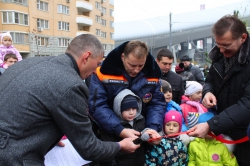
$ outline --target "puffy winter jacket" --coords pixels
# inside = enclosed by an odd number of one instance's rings
[[[160,90],[160,86],[159,79],[161,76],[161,71],[159,67],[150,53],[148,54],[146,62],[141,72],[132,80],[125,70],[121,59],[121,55],[125,47],[128,42],[127,41],[110,52],[103,62],[101,67],[97,68],[96,73],[91,76],[89,104],[89,110],[90,114],[99,126],[105,131],[112,134],[120,135],[120,133],[124,128],[120,123],[120,119],[116,116],[113,110],[113,99],[118,93],[124,89],[129,89],[135,94],[143,100],[142,107],[142,114],[146,120],[146,127],[154,129],[157,131],[161,131],[162,127],[166,103],[165,104],[165,99],[163,94]]]
[[[238,166],[238,164],[235,156],[233,156],[226,146],[227,145],[225,145],[219,141],[215,140],[210,140],[197,138],[189,144],[188,151],[188,155],[189,159],[188,166]]]

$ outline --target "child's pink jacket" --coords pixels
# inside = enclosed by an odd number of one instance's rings
[[[2,44],[0,46],[0,66],[2,66],[4,59],[5,55],[8,54],[15,54],[17,57],[19,62],[20,61],[22,60],[22,57],[16,48],[12,45],[9,47],[8,48]]]

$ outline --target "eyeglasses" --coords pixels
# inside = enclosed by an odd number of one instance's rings
[[[235,40],[234,42],[227,46],[219,45],[221,44],[215,43],[215,44],[217,47],[222,48],[227,50],[231,48],[239,39]]]

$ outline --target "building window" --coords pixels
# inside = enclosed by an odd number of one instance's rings
[[[114,10],[112,9],[110,9],[110,16],[114,17]]]
[[[110,27],[113,28],[114,28],[114,21],[110,21]]]
[[[99,2],[95,2],[95,8],[99,10],[103,9],[101,8],[101,4]]]
[[[101,32],[100,29],[96,29],[96,34],[97,36],[101,36]]]
[[[103,14],[106,14],[106,8],[104,7],[100,7],[102,8],[101,11]]]
[[[95,17],[95,21],[98,23],[101,23],[101,17],[96,15]]]
[[[106,32],[101,31],[101,36],[102,38],[106,38]]]
[[[69,15],[69,7],[64,5],[59,4],[58,7],[58,13],[60,13],[64,14]]]
[[[48,11],[48,3],[46,2],[42,2],[44,1],[37,0],[37,9],[45,11]]]
[[[63,38],[59,38],[58,41],[58,46],[61,47],[68,47],[69,43],[70,43],[70,39]]]
[[[27,5],[27,0],[13,0],[13,2],[25,5]]]
[[[106,20],[102,19],[101,22],[102,25],[106,26]]]
[[[24,44],[29,43],[29,41],[28,34],[22,33],[10,32],[10,35],[11,33],[13,43],[20,43]]]
[[[2,12],[3,19],[3,23],[10,23],[14,24],[12,23],[23,25],[28,25],[28,15],[26,14],[15,12],[7,11],[9,12]]]
[[[37,20],[37,27],[41,27],[45,29],[49,29],[49,21],[48,20],[38,19]]]
[[[102,44],[104,50],[106,51],[107,49],[107,44]]]
[[[110,33],[110,39],[114,39],[114,33]]]
[[[110,0],[110,4],[113,5],[114,5],[114,0]]]
[[[48,46],[49,45],[49,41],[48,43],[49,39],[50,38],[41,37],[37,37],[37,45],[40,46]]]
[[[69,31],[69,23],[60,21],[58,23],[58,29],[60,30],[64,30]]]

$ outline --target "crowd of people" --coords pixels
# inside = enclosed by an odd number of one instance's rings
[[[216,44],[209,54],[212,61],[211,68],[204,68],[204,73],[197,67],[192,64],[192,59],[186,55],[181,58],[179,63],[175,68],[175,72],[171,71],[174,57],[171,51],[167,49],[160,49],[155,57],[150,52],[145,42],[134,40],[123,43],[110,52],[103,61],[104,50],[101,43],[94,35],[88,34],[79,35],[71,41],[65,53],[57,56],[28,58],[24,60],[12,44],[12,39],[9,32],[1,34],[0,59],[0,93],[3,97],[0,101],[0,165],[44,165],[44,157],[49,150],[60,143],[61,137],[66,136],[82,158],[92,161],[89,166],[155,166],[174,165],[179,166],[208,164],[226,166],[250,166],[250,141],[233,144],[233,148],[219,140],[228,139],[233,142],[247,136],[247,130],[250,120],[250,64],[250,44],[249,35],[243,22],[231,15],[227,15],[218,20],[213,27],[212,31],[215,38]]]

